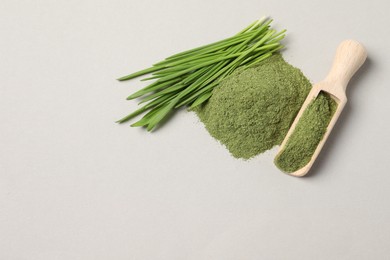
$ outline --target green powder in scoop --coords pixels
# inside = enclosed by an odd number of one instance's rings
[[[251,68],[237,70],[224,80],[213,90],[213,94],[207,103],[194,109],[210,134],[224,145],[235,158],[249,159],[281,143],[311,88],[311,84],[301,71],[285,62],[280,54],[276,54]]]
[[[314,100],[310,102],[300,118],[293,132],[290,136],[283,149],[275,159],[275,165],[283,171],[288,173],[297,171],[306,165],[310,160],[320,142],[325,134],[330,121],[337,108],[337,102],[331,98],[329,94],[321,92]]]

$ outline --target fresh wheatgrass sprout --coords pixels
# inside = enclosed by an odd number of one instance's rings
[[[131,79],[147,74],[151,74],[151,76],[141,81],[155,80],[153,83],[134,93],[127,98],[129,100],[137,98],[142,98],[140,103],[145,105],[130,114],[117,121],[119,124],[125,122],[143,113],[147,113],[139,120],[130,126],[144,126],[148,131],[152,130],[173,111],[178,108],[184,106],[188,106],[192,108],[205,102],[211,97],[213,89],[217,86],[220,81],[230,75],[236,68],[240,67],[245,69],[269,57],[275,52],[284,47],[279,42],[284,38],[285,30],[278,32],[269,28],[272,20],[268,19],[261,19],[254,22],[236,35],[226,39],[176,54],[145,69],[117,79],[123,81]]]

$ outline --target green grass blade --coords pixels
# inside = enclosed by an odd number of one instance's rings
[[[142,100],[139,104],[141,104],[153,99],[160,96],[165,95],[169,93],[175,92],[179,92],[182,89],[186,87],[187,86],[181,83],[179,83],[174,85],[173,85],[163,90],[159,91],[144,98]]]
[[[212,92],[210,91],[208,92],[207,92],[198,97],[190,107],[190,109],[191,109],[203,103],[209,99],[212,95]]]
[[[154,72],[160,70],[164,68],[163,66],[155,66],[157,67],[152,67],[142,70],[136,72],[122,77],[118,78],[119,81],[123,81],[135,78],[146,74]]]
[[[172,111],[174,107],[177,102],[178,98],[176,96],[176,98],[167,104],[161,107],[161,109],[154,115],[152,117],[148,122],[147,129],[148,131],[152,131],[157,125],[159,123]]]
[[[146,111],[147,111],[148,108],[145,106],[144,106],[140,108],[128,115],[116,121],[118,123],[123,123],[128,121],[142,113]]]
[[[161,82],[157,81],[142,89],[134,93],[127,97],[127,100],[129,100],[137,98],[147,94],[158,90],[163,89],[169,86],[177,83],[183,79],[181,78],[174,78],[174,79],[167,81]]]

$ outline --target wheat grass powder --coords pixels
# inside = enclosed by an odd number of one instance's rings
[[[216,139],[227,148],[232,155],[237,158],[249,159],[281,143],[311,88],[311,84],[301,71],[287,63],[280,54],[275,54],[253,67],[244,69],[239,69],[226,78],[215,88],[211,97],[208,102],[195,108],[194,110],[211,136]]]
[[[327,130],[328,125],[337,109],[337,102],[328,94],[324,92],[320,92],[316,98],[312,100],[302,114],[292,133],[286,143],[283,149],[274,160],[276,166],[281,170],[287,173],[295,172],[309,163],[318,145],[323,138]]]

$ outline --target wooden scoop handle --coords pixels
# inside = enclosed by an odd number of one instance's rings
[[[326,81],[340,87],[345,91],[345,90],[350,79],[361,66],[367,58],[367,53],[365,49],[362,44],[354,40],[346,40],[341,42],[337,49],[335,57],[333,63],[332,67],[325,80]]]

